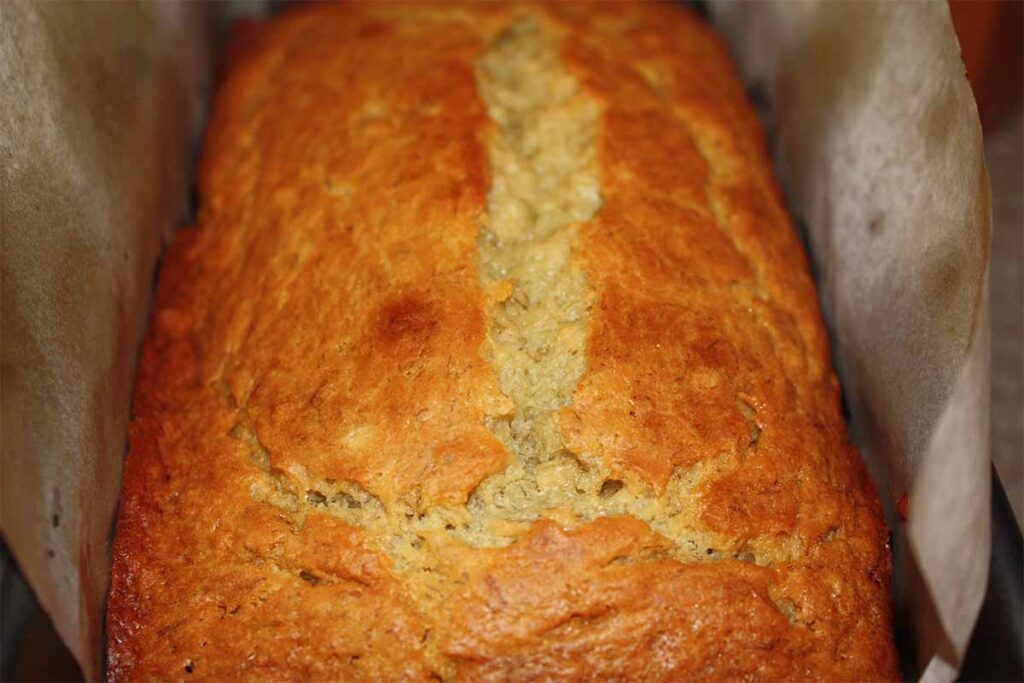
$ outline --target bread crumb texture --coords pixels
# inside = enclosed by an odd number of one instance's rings
[[[709,28],[677,7],[639,4],[378,4],[307,6],[234,31],[201,160],[199,227],[181,231],[162,267],[152,329],[143,349],[116,538],[108,623],[108,676],[113,680],[734,680],[875,680],[896,677],[888,601],[889,553],[876,494],[846,436],[812,282],[771,173],[761,133],[722,45]]]

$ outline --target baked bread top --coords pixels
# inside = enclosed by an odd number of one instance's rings
[[[143,347],[116,539],[108,625],[110,678],[425,679],[875,679],[896,677],[888,600],[890,557],[876,492],[847,439],[812,280],[773,177],[759,126],[718,37],[687,11],[673,6],[569,3],[546,5],[318,5],[236,30],[217,94],[200,165],[198,227],[181,230],[162,266],[151,333]]]

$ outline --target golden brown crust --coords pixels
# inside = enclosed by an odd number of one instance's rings
[[[206,141],[200,173],[200,228],[182,230],[163,263],[151,335],[143,348],[117,533],[108,621],[110,679],[538,679],[892,679],[896,674],[888,602],[889,556],[877,498],[855,451],[848,447],[813,286],[773,178],[757,124],[718,38],[685,11],[659,5],[533,6],[561,42],[565,63],[602,112],[595,142],[603,203],[595,218],[580,226],[575,250],[592,292],[584,372],[560,419],[566,447],[579,457],[593,456],[632,490],[662,494],[675,472],[705,466],[696,501],[700,529],[728,539],[729,553],[742,559],[746,548],[776,548],[771,560],[680,562],[669,539],[632,516],[603,516],[565,528],[542,518],[504,547],[475,547],[450,539],[439,541],[434,573],[442,578],[444,600],[426,601],[424,585],[382,548],[379,529],[331,513],[309,481],[350,482],[386,509],[458,509],[482,481],[505,468],[511,457],[486,424],[511,410],[483,351],[492,299],[479,284],[477,241],[491,176],[486,149],[491,126],[473,74],[482,49],[520,11],[502,6],[315,6],[246,28],[229,56]]]

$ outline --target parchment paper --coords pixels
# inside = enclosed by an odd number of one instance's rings
[[[205,9],[199,3],[0,3],[0,219],[2,223],[2,375],[2,502],[0,516],[4,537],[54,624],[90,679],[99,678],[103,615],[110,562],[109,541],[125,447],[127,418],[139,340],[145,326],[154,266],[163,242],[184,217],[192,138],[198,130],[202,87],[208,76]]]
[[[906,525],[889,515],[896,537],[896,593],[899,616],[910,621],[918,669],[926,680],[952,680],[964,653],[985,591],[990,550],[989,447],[990,355],[987,287],[990,219],[989,187],[979,122],[946,2],[736,2],[714,2],[711,9],[753,91],[761,94],[778,163],[794,209],[806,223],[820,294],[833,335],[834,355],[850,407],[855,437],[868,457],[885,502],[891,505],[908,493],[910,517]]]
[[[854,429],[889,505],[909,493],[909,522],[891,521],[896,543],[898,611],[912,624],[918,662],[930,680],[950,680],[959,664],[984,591],[989,555],[987,282],[989,201],[978,120],[945,3],[725,2],[710,6],[755,94],[761,95],[792,208],[804,218],[840,372],[850,404]],[[158,247],[180,215],[185,165],[207,72],[205,14],[193,4],[61,5],[0,3],[0,142],[2,146],[2,282],[3,533],[33,586],[90,679],[100,673],[102,609],[109,565],[109,534],[119,483],[131,382]]]

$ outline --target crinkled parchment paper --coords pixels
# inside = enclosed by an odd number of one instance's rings
[[[0,1],[0,183],[2,347],[2,503],[0,517],[4,537],[57,629],[91,680],[100,677],[102,624],[110,561],[109,540],[119,489],[134,368],[151,294],[153,269],[163,243],[185,214],[191,147],[202,113],[200,93],[208,76],[206,11],[195,3],[17,3]]]
[[[918,668],[934,681],[952,678],[965,647],[985,588],[989,551],[987,262],[989,198],[978,120],[945,3],[721,2],[711,8],[753,90],[763,101],[780,168],[795,211],[804,219],[858,441],[864,447],[889,507],[908,494],[909,522],[892,520],[896,546],[898,611],[910,624]],[[194,4],[0,4],[2,280],[3,535],[89,677],[98,676],[112,514],[116,503],[137,344],[144,327],[153,267],[160,245],[181,214],[188,154],[207,68],[204,12]]]
[[[970,636],[985,591],[990,550],[989,389],[991,382],[987,284],[990,217],[989,189],[978,116],[945,2],[790,2],[738,3],[726,1],[712,4],[712,14],[725,34],[747,82],[762,101],[779,168],[794,210],[805,222],[823,304],[833,336],[836,363],[850,405],[854,437],[866,453],[889,509],[907,493],[910,519],[904,524],[890,516],[896,539],[896,591],[898,616],[907,620],[915,651],[910,663],[929,680],[953,679]]]

